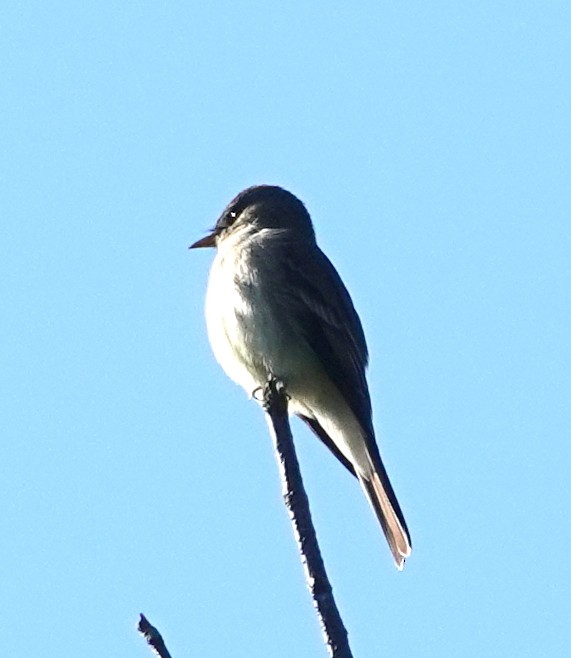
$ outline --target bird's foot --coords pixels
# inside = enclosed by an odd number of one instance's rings
[[[281,403],[286,405],[291,398],[287,393],[285,384],[270,373],[265,384],[256,388],[252,393],[252,397],[266,408],[272,405]]]

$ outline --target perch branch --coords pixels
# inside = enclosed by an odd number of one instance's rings
[[[160,658],[171,658],[171,655],[167,649],[163,639],[159,631],[153,626],[149,622],[145,616],[141,613],[138,625],[138,630],[143,636],[156,655]]]
[[[352,658],[348,640],[348,635],[335,602],[331,585],[327,575],[314,528],[295,450],[287,412],[288,398],[284,385],[274,378],[270,378],[263,390],[262,402],[276,452],[282,485],[282,492],[285,504],[289,514],[304,569],[307,586],[310,591],[326,645],[332,658]]]

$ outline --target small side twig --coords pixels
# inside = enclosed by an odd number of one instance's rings
[[[321,554],[311,516],[292,437],[287,411],[288,399],[284,384],[271,377],[263,389],[262,402],[276,452],[282,485],[282,491],[302,560],[307,586],[311,593],[326,645],[332,658],[352,658],[347,632],[334,599],[333,593]]]
[[[140,613],[140,618],[137,629],[143,636],[156,655],[160,658],[172,658],[159,631],[153,626],[150,623],[144,615]]]

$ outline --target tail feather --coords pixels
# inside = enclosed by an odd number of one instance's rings
[[[369,501],[379,520],[388,543],[398,570],[403,570],[405,560],[411,553],[412,548],[409,534],[388,478],[382,481],[376,470],[368,477],[358,474],[359,479]]]

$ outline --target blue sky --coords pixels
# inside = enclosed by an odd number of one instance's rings
[[[204,291],[212,254],[188,252],[186,246],[205,233],[232,196],[250,183],[280,183],[301,197],[311,211],[319,241],[346,281],[362,318],[371,354],[369,377],[379,441],[413,535],[414,552],[403,573],[395,571],[382,536],[357,484],[298,422],[293,428],[322,549],[356,657],[564,656],[571,641],[569,489],[570,455],[570,167],[571,9],[566,2],[330,2],[94,3],[26,1],[4,5],[0,25],[0,189],[1,235],[0,414],[2,433],[0,469],[0,601],[4,653],[13,656],[146,656],[150,653],[134,629],[140,610],[161,629],[174,657],[326,656],[280,496],[279,480],[262,412],[221,371],[210,352],[203,320]]]

